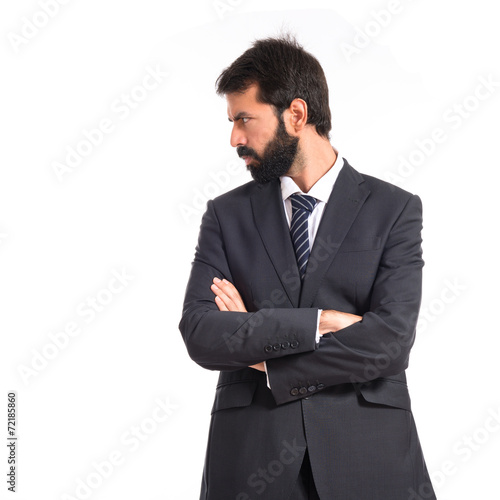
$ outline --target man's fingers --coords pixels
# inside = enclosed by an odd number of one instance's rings
[[[341,329],[345,328],[353,324],[362,320],[362,316],[356,315],[335,310],[323,310],[320,317],[320,322],[319,326],[320,334],[321,335],[331,332],[336,332]]]
[[[215,299],[215,301],[220,311],[229,311],[224,302],[220,297],[216,296]]]
[[[219,280],[218,278],[214,278],[214,283],[232,300],[236,303],[240,300],[241,300],[239,293],[232,283],[224,279],[225,280]]]
[[[226,280],[222,280],[222,288],[225,292],[228,295],[239,310],[246,310],[242,299],[238,291],[234,285]]]
[[[232,311],[247,312],[246,308],[240,295],[238,291],[234,285],[225,279],[221,280],[216,277],[213,280],[214,284],[210,287],[216,296],[220,297],[226,306],[228,311]]]
[[[213,284],[212,286],[211,284],[211,289],[216,296],[216,298],[219,298],[225,305],[230,311],[233,306],[234,308],[234,304],[231,298],[227,296],[227,294],[220,288],[217,285]]]

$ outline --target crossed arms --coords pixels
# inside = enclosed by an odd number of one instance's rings
[[[211,286],[212,291],[215,295],[215,301],[220,311],[227,311],[248,312],[238,291],[233,284],[226,280],[215,277]],[[320,336],[330,332],[334,332],[347,327],[357,322],[363,320],[361,316],[334,310],[323,310],[321,313],[318,327]],[[249,367],[261,371],[265,371],[264,362],[260,362]]]
[[[249,291],[245,287],[245,276],[233,279],[227,256],[238,249],[229,241],[225,241],[214,201],[209,202],[203,218],[195,258],[187,287],[182,318],[179,326],[191,358],[206,369],[231,371],[249,367],[261,371],[265,360],[272,392],[277,404],[291,401],[290,388],[300,382],[319,381],[323,387],[350,382],[362,382],[397,375],[406,369],[414,337],[421,297],[421,235],[422,220],[420,198],[411,195],[400,208],[400,212],[388,228],[383,244],[383,249],[375,278],[371,288],[369,308],[359,316],[325,308],[320,317],[319,332],[321,336],[319,346],[316,342],[319,308],[276,307],[248,312],[242,297],[249,297]],[[296,348],[264,350],[265,346],[288,345],[293,338]],[[214,276],[227,280],[214,283]],[[231,283],[238,283],[237,290]],[[251,277],[251,269],[246,276]]]

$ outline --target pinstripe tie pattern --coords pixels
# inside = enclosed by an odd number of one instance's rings
[[[304,276],[306,269],[310,253],[309,235],[308,226],[308,219],[318,200],[310,196],[296,193],[290,196],[292,207],[292,217],[290,229],[292,240],[296,255],[301,279]]]

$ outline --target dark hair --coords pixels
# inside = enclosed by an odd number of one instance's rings
[[[245,92],[253,83],[258,85],[257,99],[261,102],[274,106],[276,115],[281,118],[283,111],[287,109],[295,98],[301,98],[307,103],[308,109],[307,124],[314,124],[318,134],[327,138],[331,129],[331,115],[329,104],[328,85],[322,68],[318,60],[304,49],[291,35],[284,35],[279,37],[256,40],[251,47],[247,50],[220,74],[216,82],[216,94],[223,95],[238,92]]]

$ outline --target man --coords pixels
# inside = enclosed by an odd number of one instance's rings
[[[217,82],[217,92],[226,97],[229,120],[232,124],[231,142],[255,179],[207,203],[179,326],[191,358],[203,367],[220,372],[213,409],[200,499],[206,500],[284,499],[395,500],[435,498],[422,454],[411,410],[405,374],[415,331],[421,295],[421,199],[390,184],[357,172],[329,143],[331,124],[326,78],[318,61],[290,37],[260,40],[222,72]]]

